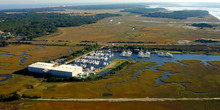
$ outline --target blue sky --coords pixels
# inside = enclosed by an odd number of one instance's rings
[[[108,2],[108,3],[112,2],[116,3],[121,2],[119,3],[135,2],[220,2],[220,0],[91,0],[93,1],[89,0],[0,0],[1,5],[6,4],[32,4],[39,3],[37,4],[43,3],[47,3],[51,4],[58,3],[94,3],[92,2],[97,3],[103,3]]]

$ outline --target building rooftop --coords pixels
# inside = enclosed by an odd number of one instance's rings
[[[29,67],[39,68],[53,70],[60,71],[69,72],[73,72],[78,69],[82,69],[82,67],[78,66],[66,65],[54,66],[54,64],[50,63],[37,62],[35,63],[34,63],[28,66]]]
[[[54,66],[55,65],[51,63],[37,62],[35,63],[34,63],[28,66],[29,67],[43,68],[50,68]]]
[[[55,67],[51,70],[64,71],[69,72],[73,72],[78,69],[82,69],[82,67],[69,65],[62,65]]]

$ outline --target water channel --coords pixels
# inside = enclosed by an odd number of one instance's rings
[[[20,55],[11,54],[11,53],[3,51],[0,51],[0,55],[6,55],[14,57],[24,57],[20,59],[20,61],[19,65],[22,66],[22,64],[23,64],[26,59],[27,61],[27,57],[32,57],[32,55],[26,53],[29,51],[30,51],[32,50],[29,50],[25,51]],[[0,82],[2,82],[6,81],[11,78],[12,78],[12,75],[10,74],[3,74],[5,75],[0,75],[0,79],[2,77],[4,77],[4,79],[0,80]],[[33,50],[42,50],[45,48],[42,46],[38,46],[40,47]]]
[[[121,82],[115,82],[107,84],[106,85],[106,89],[109,90],[111,90],[107,87],[113,84],[119,84],[128,82],[134,79],[138,76],[138,74],[146,70],[154,70],[160,72],[164,72],[163,76],[156,79],[157,85],[166,84],[176,84],[180,85],[184,90],[188,89],[184,86],[184,82],[176,83],[167,83],[162,81],[161,79],[164,78],[169,78],[169,75],[177,74],[179,73],[171,73],[167,71],[165,71],[157,70],[157,67],[160,66],[164,65],[167,62],[173,62],[180,63],[182,66],[183,64],[177,61],[182,60],[200,60],[202,64],[203,63],[205,64],[203,65],[208,65],[207,61],[220,61],[220,56],[215,55],[211,55],[195,54],[172,54],[175,55],[171,58],[165,57],[158,57],[157,54],[151,54],[151,57],[149,58],[140,58],[136,57],[139,55],[135,54],[134,54],[130,57],[122,57],[121,58],[120,53],[114,53],[114,57],[110,58],[109,60],[111,61],[115,59],[127,59],[131,60],[142,61],[157,62],[157,64],[149,68],[142,69],[135,73],[133,76],[126,80]],[[110,69],[102,72],[101,73],[102,75],[108,73],[109,70],[110,72]]]

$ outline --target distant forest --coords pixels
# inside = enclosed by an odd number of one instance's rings
[[[99,20],[107,17],[120,16],[120,14],[101,14],[86,16],[80,15],[76,15],[76,16],[68,14],[48,13],[32,13],[12,14],[8,14],[0,13],[0,30],[6,32],[10,32],[15,35],[23,36],[27,36],[29,40],[37,37],[42,36],[53,33],[57,31],[57,27],[62,27],[79,26],[85,24],[89,24],[97,22]]]
[[[215,26],[210,24],[204,23],[197,23],[199,24],[195,23],[191,25],[195,27],[206,28],[211,28]]]
[[[198,10],[189,10],[179,11],[167,12],[169,11],[163,8],[134,8],[132,9],[127,9],[120,11],[123,12],[128,12],[138,14],[140,14],[145,17],[149,17],[162,18],[180,19],[186,19],[190,17],[203,17],[209,15],[209,12],[208,11]]]
[[[11,12],[19,12],[30,13],[41,12],[54,11],[65,11],[65,9],[58,8],[54,7],[48,7],[46,8],[38,8],[24,9],[14,9],[0,10],[0,13]]]
[[[209,39],[211,40],[207,39],[199,39],[195,40],[195,42],[206,43],[220,43],[220,41],[213,40]]]
[[[37,12],[55,11],[65,11],[65,9],[69,9],[82,10],[97,10],[112,9],[119,9],[134,8],[143,8],[147,7],[143,4],[113,4],[111,5],[91,5],[77,6],[73,6],[61,7],[63,6],[57,7],[50,7],[42,8],[26,9],[14,9],[0,10],[0,13],[11,12],[24,12],[28,13]]]
[[[166,9],[162,8],[135,8],[131,9],[125,9],[120,12],[128,12],[136,14],[140,14],[145,15],[151,13],[162,11],[166,11]]]
[[[163,18],[179,19],[186,19],[190,17],[201,17],[199,18],[209,15],[209,12],[208,11],[198,10],[185,10],[183,11],[175,11],[170,13],[166,13],[160,12],[150,13],[142,16],[150,17]]]
[[[143,4],[113,4],[111,5],[89,5],[85,6],[87,5],[83,6],[77,6],[67,7],[63,7],[63,8],[67,9],[71,9],[86,10],[94,10],[109,9],[118,9],[133,8],[143,8],[147,7]]]

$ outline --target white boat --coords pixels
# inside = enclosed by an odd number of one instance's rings
[[[150,58],[151,54],[151,52],[146,51],[145,53],[145,57]]]
[[[143,58],[144,57],[144,53],[141,51],[139,51],[138,56],[139,58]]]
[[[108,64],[105,62],[103,62],[103,65],[106,66]]]
[[[151,53],[146,51],[146,53],[145,53],[141,51],[139,51],[138,56],[140,58],[150,58]]]
[[[162,52],[160,52],[156,54],[160,57],[165,57],[165,54]]]
[[[104,61],[107,61],[108,59],[108,57],[104,57]]]
[[[173,54],[172,54],[168,52],[166,52],[165,55],[167,57],[173,57]]]
[[[129,50],[128,52],[127,50],[127,56],[131,56],[132,54],[133,53]]]
[[[85,64],[81,65],[85,68],[88,66]]]
[[[95,61],[94,63],[95,65],[99,65],[100,62],[99,61]]]
[[[132,53],[129,49],[129,51],[125,52],[127,51],[123,51],[121,54],[121,56],[125,57],[129,57],[133,54]]]
[[[92,66],[91,65],[90,70],[94,70],[94,67]]]
[[[111,51],[109,50],[107,50],[106,53],[111,53]]]
[[[119,55],[122,56],[126,56],[127,52],[125,51],[124,51]]]

